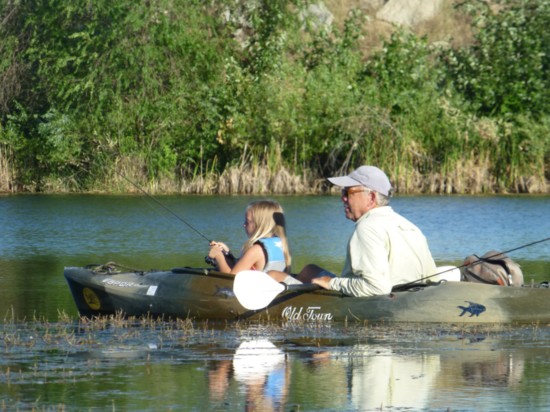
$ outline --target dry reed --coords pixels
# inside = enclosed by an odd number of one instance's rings
[[[0,144],[0,192],[12,192],[13,183],[10,163],[9,159],[13,157],[5,145]]]
[[[304,170],[301,174],[295,173],[283,165],[271,167],[265,164],[249,163],[243,162],[237,165],[229,166],[220,174],[212,172],[204,176],[200,175],[184,177],[179,181],[173,179],[163,178],[152,182],[134,169],[130,170],[131,178],[150,193],[158,193],[239,195],[294,194],[316,194],[337,190],[327,183],[326,179],[309,170]],[[493,172],[493,166],[488,153],[482,156],[467,156],[456,160],[449,166],[423,173],[418,168],[402,166],[395,172],[386,170],[399,194],[474,194],[507,193],[498,181]],[[543,176],[518,176],[509,191],[520,193],[547,193],[548,185]],[[138,190],[120,177],[114,176],[115,184],[105,181],[105,192],[109,192],[109,187],[116,187],[119,192],[136,193]]]

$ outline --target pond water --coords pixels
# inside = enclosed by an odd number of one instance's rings
[[[110,321],[80,324],[58,322],[54,324],[32,323],[5,325],[0,364],[0,384],[3,406],[9,410],[197,410],[277,410],[332,411],[429,410],[448,411],[546,410],[550,400],[550,329],[533,326],[500,330],[466,329],[429,326],[364,326],[360,327],[295,325],[213,325],[180,323],[128,322],[115,319]]]
[[[222,240],[238,251],[245,239],[242,225],[245,205],[257,197],[237,196],[157,196],[158,203],[145,196],[45,195],[0,196],[0,403],[5,410],[417,410],[493,410],[514,409],[545,410],[550,403],[550,325],[492,328],[465,328],[455,325],[380,325],[228,324],[112,319],[90,321],[80,320],[63,276],[63,267],[113,261],[129,267],[144,269],[203,265],[209,239]],[[550,273],[550,242],[537,242],[550,237],[550,196],[466,197],[396,197],[391,205],[423,229],[438,264],[459,264],[466,255],[494,250],[508,251],[522,265],[526,280],[548,280]],[[344,218],[340,200],[333,196],[276,196],[285,209],[295,272],[311,261],[338,272],[343,264],[345,245],[354,225]]]

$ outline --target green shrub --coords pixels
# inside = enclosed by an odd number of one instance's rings
[[[550,20],[550,0],[514,0],[503,2],[504,6],[498,13],[494,13],[487,7],[473,7],[467,3],[475,17],[474,21],[477,28],[476,42],[473,46],[458,50],[451,50],[446,57],[449,81],[472,105],[480,115],[512,116],[518,113],[523,113],[537,117],[550,111],[550,96],[548,92],[550,85],[550,32],[547,25]]]
[[[467,167],[480,167],[488,183],[480,186],[503,190],[532,191],[536,185],[524,183],[529,177],[542,182],[548,156],[548,65],[550,41],[546,28],[550,0],[507,2],[498,15],[478,8],[476,45],[464,49],[439,51],[410,32],[396,31],[378,53],[363,54],[364,16],[354,10],[342,28],[320,27],[301,17],[307,0],[243,1],[230,0],[173,2],[169,0],[108,2],[104,0],[63,2],[43,0],[32,2],[0,2],[0,114],[0,143],[8,148],[18,187],[38,190],[61,186],[52,182],[66,182],[66,190],[109,190],[109,185],[117,185],[116,175],[125,172],[145,183],[172,182],[175,191],[182,181],[198,181],[188,186],[199,192],[200,182],[212,182],[225,172],[267,167],[267,176],[277,176],[277,170],[316,177],[346,171],[366,162],[385,168],[405,191],[463,191],[466,184],[457,184],[457,171]]]

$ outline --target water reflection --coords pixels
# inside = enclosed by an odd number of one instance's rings
[[[461,366],[461,371],[466,385],[481,386],[492,386],[515,387],[520,383],[523,376],[525,363],[522,352],[514,353],[505,353],[493,352],[491,358],[486,360],[481,359],[469,362],[464,362]]]
[[[261,339],[242,342],[236,350],[232,360],[216,360],[211,362],[208,369],[210,400],[215,403],[221,402],[226,396],[232,379],[238,382],[241,387],[240,391],[245,394],[245,410],[256,411],[273,411],[284,410],[287,400],[290,381],[290,368],[287,364],[287,358],[282,349],[278,348],[268,340]]]
[[[440,349],[441,342],[420,350],[396,348],[392,345],[362,344],[345,347],[306,348],[287,344],[278,346],[268,340],[260,339],[242,343],[236,350],[232,359],[214,360],[209,363],[208,374],[210,401],[215,404],[227,404],[233,383],[238,385],[236,391],[244,395],[245,410],[277,411],[295,407],[307,409],[328,409],[379,410],[385,408],[411,408],[415,410],[430,408],[468,407],[469,397],[455,399],[451,394],[458,391],[468,393],[473,390],[481,404],[491,401],[491,396],[479,398],[479,392],[494,388],[515,388],[524,380],[525,353],[521,351],[497,351],[498,340],[479,339],[468,341],[457,339],[444,350]]]
[[[190,325],[141,325],[117,322],[84,329],[62,324],[3,325],[0,331],[0,394],[0,399],[8,409],[23,405],[46,409],[52,405],[65,405],[78,410],[115,408],[126,410],[157,410],[161,409],[278,411],[283,410],[456,410],[505,410],[511,404],[536,410],[550,403],[547,389],[550,384],[550,328],[513,329],[504,333],[467,334],[463,331],[447,332],[420,329],[405,333],[392,327],[382,328],[330,328],[329,332],[311,329],[293,330],[281,329],[279,334],[270,335],[267,329],[259,333],[239,327],[219,331],[190,329]],[[331,336],[318,338],[311,333]]]
[[[233,378],[232,360],[211,360],[208,365],[208,384],[210,399],[210,401],[216,404],[221,403],[224,399],[227,393],[231,379]]]
[[[438,399],[442,393],[448,392],[451,387],[454,392],[459,388],[471,388],[478,391],[501,387],[516,387],[523,379],[525,359],[522,352],[502,352],[475,346],[466,350],[437,352],[423,351],[419,353],[398,353],[388,347],[363,346],[356,346],[350,354],[349,371],[351,377],[349,390],[353,407],[362,410],[373,410],[384,407],[421,409],[437,407],[446,408],[453,405],[454,401],[448,398]],[[484,346],[490,346],[490,342],[484,342]]]
[[[350,388],[353,407],[371,409],[388,406],[419,408],[426,407],[435,382],[436,382],[440,371],[440,355],[424,353],[419,355],[398,356],[389,348],[374,348],[367,346],[356,346],[351,356],[350,366],[351,380]]]

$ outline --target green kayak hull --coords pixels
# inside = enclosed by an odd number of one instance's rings
[[[104,267],[66,267],[64,273],[80,315],[90,317],[121,313],[126,316],[149,316],[166,319],[221,320],[276,320],[318,322],[404,322],[472,324],[497,323],[550,323],[550,289],[541,285],[529,287],[502,287],[469,282],[443,282],[418,286],[386,295],[357,298],[326,290],[304,291],[286,291],[275,297],[266,308],[259,310],[248,310],[241,306],[233,292],[233,276],[205,268],[179,268],[157,271],[131,271],[109,270]]]

